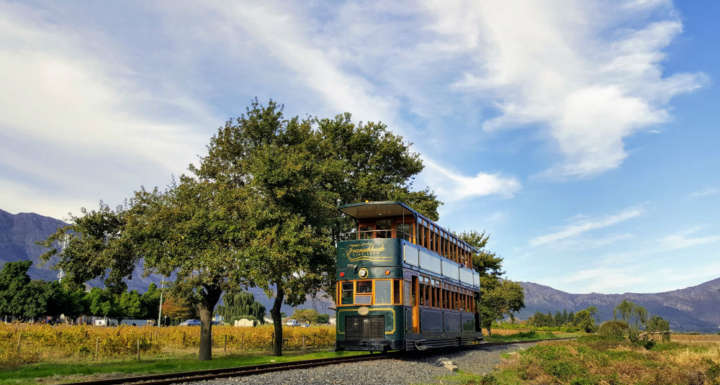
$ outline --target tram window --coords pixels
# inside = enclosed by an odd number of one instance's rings
[[[410,239],[410,224],[409,224],[402,223],[397,225],[397,238],[401,238],[406,240],[409,241]]]
[[[358,281],[357,284],[357,294],[371,294],[372,292],[372,281]]]
[[[394,296],[393,300],[393,304],[398,305],[402,304],[401,299],[402,298],[401,293],[401,280],[393,280],[393,292]]]
[[[420,300],[419,302],[420,306],[425,306],[425,285],[421,283],[419,286],[420,288],[420,293],[417,294],[420,296]]]
[[[341,301],[342,304],[353,304],[353,282],[349,281],[344,281],[346,282],[342,282],[342,286]]]
[[[403,292],[404,290],[403,301],[405,306],[413,306],[414,304],[414,290],[412,287],[412,282],[410,281],[403,281]]]
[[[391,280],[375,280],[375,304],[391,304]]]
[[[381,219],[383,220],[378,220],[376,223],[376,237],[379,238],[391,238],[392,223],[390,219]]]
[[[358,235],[359,235],[359,239],[371,239],[373,233],[371,227],[366,225],[362,225],[364,226],[359,226]]]

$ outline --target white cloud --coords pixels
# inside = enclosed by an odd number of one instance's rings
[[[600,218],[583,219],[565,227],[558,231],[530,239],[530,246],[538,246],[563,240],[594,230],[609,227],[639,216],[644,213],[644,209],[640,207],[635,207],[626,209],[618,213]]]
[[[396,55],[409,55],[409,51],[402,52],[403,47],[388,46],[388,36],[375,34],[369,37],[373,42],[361,41],[367,34],[354,23],[358,23],[370,29],[389,33],[394,29],[387,24],[379,25],[369,21],[359,21],[356,13],[401,12],[401,8],[379,5],[363,7],[351,4],[339,8],[335,15],[338,19],[327,21],[327,25],[318,25],[316,20],[306,14],[310,11],[268,2],[255,6],[246,4],[230,6],[223,2],[205,2],[209,16],[202,18],[213,21],[206,25],[206,37],[225,42],[231,55],[246,55],[246,51],[235,49],[242,46],[240,40],[250,38],[261,46],[263,52],[294,73],[294,79],[323,101],[323,108],[332,113],[351,111],[355,120],[384,121],[391,129],[410,139],[415,132],[399,115],[400,105],[397,98],[409,96],[408,91],[399,89],[408,85],[408,81],[401,81],[392,88],[392,92],[372,81],[375,76],[383,76],[366,68],[357,68],[357,62],[368,63],[374,70],[379,64],[373,61],[380,52]],[[520,189],[520,184],[516,178],[481,172],[472,177],[453,172],[439,165],[426,154],[423,159],[426,166],[423,177],[444,201],[480,196],[495,195],[511,196]],[[397,66],[408,64],[406,60],[401,63],[396,62],[390,63],[391,73],[400,75]],[[198,10],[194,9],[190,14],[173,14],[176,18],[196,17]],[[317,35],[318,29],[332,29],[328,33]],[[185,25],[176,19],[172,24]],[[352,23],[345,18],[352,14]],[[421,60],[418,56],[410,55],[414,58]]]
[[[167,183],[171,173],[180,173],[202,151],[206,136],[195,131],[197,127],[215,127],[219,122],[204,104],[178,91],[147,83],[115,57],[105,57],[108,42],[97,36],[92,39],[85,39],[70,28],[47,22],[43,13],[18,5],[0,4],[0,72],[6,74],[0,80],[0,136],[0,164],[15,175],[12,179],[3,181],[4,208],[14,211],[33,211],[62,218],[70,211],[78,211],[78,206],[57,207],[62,204],[93,206],[101,195],[111,203],[116,203],[142,184],[154,185]],[[180,118],[158,115],[160,109],[175,111]]]
[[[702,198],[711,196],[720,195],[720,189],[716,188],[708,188],[694,192],[690,194],[690,198]]]
[[[426,169],[430,172],[424,176],[431,186],[433,186],[441,201],[453,201],[473,197],[478,197],[492,195],[499,195],[507,197],[511,197],[521,188],[521,184],[517,179],[510,177],[505,177],[500,174],[492,174],[480,172],[473,177],[463,176],[439,165],[433,161],[429,160],[425,160]]]
[[[701,230],[701,227],[695,227],[672,234],[668,235],[660,239],[660,242],[665,249],[670,249],[674,250],[709,244],[720,242],[720,235],[698,236],[693,237],[691,235],[695,234]]]
[[[623,139],[639,131],[670,119],[666,104],[673,96],[698,89],[706,80],[703,74],[681,73],[665,76],[662,70],[663,51],[682,30],[682,24],[666,1],[637,1],[620,5],[591,1],[560,1],[532,2],[504,1],[428,1],[428,9],[438,16],[431,28],[446,38],[443,45],[447,52],[466,55],[472,64],[454,85],[482,101],[492,101],[501,114],[483,123],[484,130],[490,131],[530,124],[546,125],[548,134],[565,160],[545,173],[554,176],[590,176],[618,167],[627,156]],[[663,17],[659,20],[648,17],[656,11]]]

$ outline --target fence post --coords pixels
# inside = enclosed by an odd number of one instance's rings
[[[140,361],[140,341],[139,336],[136,341],[137,353],[137,360]]]
[[[306,335],[302,335],[302,349],[304,350],[306,349],[305,336]]]
[[[18,331],[17,346],[17,352],[20,353],[21,347],[22,331]]]
[[[99,337],[96,337],[95,352],[95,360],[99,360]]]
[[[224,353],[227,354],[227,348],[228,336],[226,335],[224,335]]]

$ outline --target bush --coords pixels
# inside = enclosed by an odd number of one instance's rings
[[[499,385],[499,383],[497,379],[491,374],[487,374],[482,377],[480,381],[480,385]]]
[[[709,380],[709,384],[716,385],[720,385],[720,363],[716,363],[712,360],[706,358],[705,360],[709,367],[706,373],[707,379]]]
[[[604,337],[621,339],[625,337],[626,334],[628,334],[629,328],[628,324],[624,321],[606,321],[600,325],[598,332],[599,335]]]

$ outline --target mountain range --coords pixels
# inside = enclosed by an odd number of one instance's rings
[[[672,330],[685,331],[716,332],[720,331],[720,278],[691,287],[661,293],[585,294],[571,294],[549,287],[530,282],[520,282],[524,289],[526,307],[519,312],[517,316],[521,319],[527,319],[536,312],[551,313],[564,310],[577,312],[590,306],[594,306],[599,310],[596,318],[600,321],[608,320],[613,318],[613,309],[625,299],[645,307],[651,315],[658,315],[669,321]]]
[[[525,291],[525,308],[518,313],[517,318],[526,319],[536,312],[578,311],[593,305],[598,308],[598,321],[612,319],[612,309],[625,298],[643,306],[653,315],[659,315],[669,321],[673,330],[690,331],[717,332],[720,325],[720,278],[693,287],[653,294],[628,293],[620,294],[572,294],[530,282],[520,282]],[[51,268],[53,261],[45,265],[41,264],[38,257],[46,250],[34,243],[45,239],[59,228],[66,225],[63,221],[32,213],[12,214],[0,209],[0,265],[9,262],[23,260],[34,261],[29,275],[35,279],[52,280],[57,278],[57,272]],[[322,294],[316,297],[311,297],[299,308],[313,308],[322,313],[330,313],[334,305],[331,298]],[[128,282],[128,288],[144,292],[151,282],[160,283],[160,277],[153,276],[143,277],[139,268]],[[259,288],[248,288],[268,310],[272,305],[272,300]],[[294,309],[285,305],[283,311],[289,315]]]

